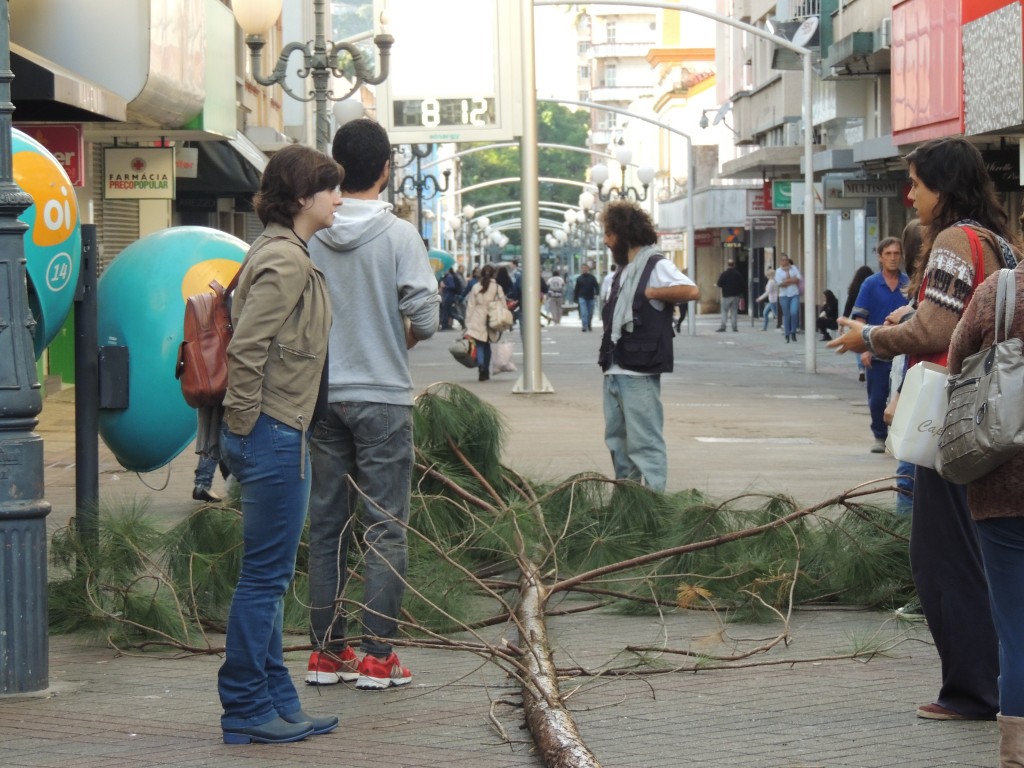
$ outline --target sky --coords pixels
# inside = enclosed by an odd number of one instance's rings
[[[477,0],[445,0],[443,6],[418,0],[389,0],[390,14],[389,30],[402,45],[401,51],[393,49],[392,98],[422,98],[426,93],[436,98],[461,97],[481,92],[493,76],[493,70],[481,64],[490,60],[495,39],[481,31],[495,28],[495,5]],[[576,31],[572,23],[576,13],[566,5],[534,7],[535,53],[538,95],[578,99],[577,79]],[[480,34],[463,34],[463,30],[481,30]],[[512,4],[513,12],[518,13],[518,4]]]

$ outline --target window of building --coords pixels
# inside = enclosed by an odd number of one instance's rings
[[[580,41],[577,45],[577,50],[579,55],[585,55],[589,52],[590,48],[590,43],[586,41]]]
[[[578,68],[578,75],[579,79],[588,80],[590,77],[590,68],[587,64]]]
[[[611,43],[616,42],[616,22],[613,20],[608,20],[606,23],[606,42]]]
[[[615,87],[617,76],[617,65],[613,63],[606,63],[604,71],[604,83],[605,87]]]

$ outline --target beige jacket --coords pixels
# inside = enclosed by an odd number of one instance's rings
[[[500,286],[492,279],[486,292],[481,290],[481,282],[475,284],[466,299],[466,334],[479,342],[492,343],[500,339],[501,333],[488,327],[487,322],[487,308],[490,301],[496,298],[504,302],[506,298]]]
[[[309,258],[305,243],[288,228],[271,223],[255,242],[246,256],[232,302],[233,337],[228,347],[228,389],[224,400],[225,420],[232,433],[249,435],[261,412],[304,433],[309,428],[323,372],[332,317],[324,280]]]

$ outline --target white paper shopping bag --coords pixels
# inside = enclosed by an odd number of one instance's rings
[[[934,469],[939,437],[942,431],[947,407],[946,383],[948,376],[947,368],[932,363],[922,362],[911,367],[906,374],[887,439],[887,448],[897,459]]]

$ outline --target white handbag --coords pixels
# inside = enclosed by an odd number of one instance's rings
[[[947,368],[928,362],[921,362],[911,367],[905,377],[891,425],[888,432],[887,450],[899,460],[930,468],[934,468],[947,408],[946,386]]]

